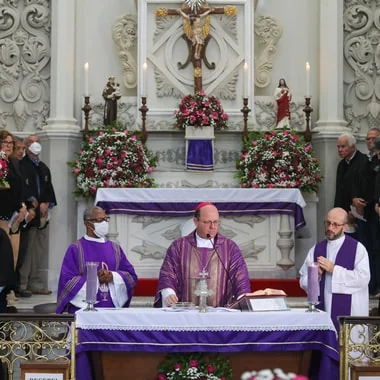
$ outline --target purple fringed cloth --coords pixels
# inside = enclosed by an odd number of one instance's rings
[[[221,216],[234,215],[238,216],[249,215],[277,215],[275,214],[294,216],[295,228],[297,230],[306,225],[302,209],[306,204],[299,189],[252,189],[230,188],[155,188],[139,189],[103,188],[97,190],[95,204],[103,209],[109,214],[120,214],[177,217],[190,217],[194,215],[194,209],[201,201],[210,200],[218,209]]]
[[[358,242],[349,236],[345,235],[345,239],[336,256],[335,264],[343,267],[349,270],[353,270],[354,268],[356,251]],[[331,310],[331,318],[338,333],[339,331],[339,323],[338,316],[351,316],[351,294],[338,294],[334,293],[332,297]],[[314,251],[314,261],[317,262],[317,258],[320,256],[326,257],[327,253],[327,238],[317,244]],[[325,310],[325,298],[324,300],[325,279],[326,275],[324,271],[320,281],[320,301],[317,307],[322,310]]]
[[[213,157],[213,141],[209,139],[205,140],[191,139],[187,141],[188,145],[187,149],[186,168],[189,171],[210,171],[214,170]]]

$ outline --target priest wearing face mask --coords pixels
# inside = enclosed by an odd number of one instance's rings
[[[35,135],[30,135],[25,139],[26,153],[25,157],[20,162],[23,168],[25,197],[28,203],[32,205],[35,215],[32,221],[28,223],[28,244],[27,251],[22,264],[19,269],[20,287],[19,291],[21,296],[29,296],[32,294],[49,294],[52,292],[46,288],[39,274],[39,269],[44,259],[48,254],[48,233],[46,229],[50,215],[50,211],[57,203],[53,186],[50,170],[46,164],[40,160],[41,148],[39,137]]]
[[[135,286],[137,282],[137,276],[132,265],[119,245],[106,239],[109,227],[109,218],[101,207],[92,207],[85,210],[83,217],[86,230],[86,235],[69,246],[62,263],[61,272],[59,280],[57,298],[57,313],[62,313],[66,311],[73,313],[77,310],[86,306],[84,301],[86,294],[86,262],[98,262],[98,277],[97,308],[104,307],[128,307],[130,303]]]

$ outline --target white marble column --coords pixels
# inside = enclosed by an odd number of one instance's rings
[[[319,119],[314,130],[321,132],[325,131],[338,132],[347,131],[346,124],[343,114],[343,0],[321,0],[320,5],[320,74]]]
[[[344,118],[343,79],[343,47],[344,43],[343,24],[344,0],[320,0],[320,67],[319,110],[319,118],[313,131],[318,133],[313,135],[313,145],[321,164],[321,169],[324,176],[323,183],[320,185],[318,194],[319,198],[319,202],[317,213],[318,241],[324,237],[324,232],[323,221],[329,209],[333,208],[335,193],[336,169],[339,161],[339,157],[337,153],[336,142],[340,134],[344,132],[350,131]]]
[[[50,167],[58,205],[53,210],[49,228],[49,248],[48,259],[41,269],[44,278],[51,290],[56,291],[59,273],[63,256],[67,247],[76,237],[76,205],[72,193],[74,189],[74,178],[67,163],[75,158],[75,152],[79,151],[81,138],[78,122],[74,117],[74,88],[75,26],[75,0],[51,0],[52,22],[51,45],[52,46],[51,63],[50,116],[42,130],[39,134],[43,149],[41,156],[42,160]]]

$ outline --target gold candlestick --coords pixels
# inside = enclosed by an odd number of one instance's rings
[[[311,97],[309,96],[310,97],[305,97],[305,106],[303,110],[305,112],[306,124],[306,129],[304,133],[304,138],[305,142],[311,142],[312,138],[312,135],[310,127],[310,115],[313,110],[313,109],[310,105],[311,101]]]
[[[141,98],[142,102],[142,106],[139,109],[140,113],[141,111],[142,129],[142,143],[143,141],[144,145],[147,140],[146,121],[146,115],[149,110],[149,109],[146,105],[146,96],[142,96]]]
[[[89,120],[89,114],[92,108],[90,105],[90,96],[86,95],[84,97],[84,106],[82,107],[82,111],[84,111],[85,124],[84,127],[83,136],[83,140],[88,140],[89,136],[89,128],[88,124]]]
[[[248,136],[248,115],[251,110],[248,106],[248,98],[244,97],[246,98],[243,98],[243,107],[241,110],[242,114],[243,112],[244,127],[243,134],[243,138],[249,137]]]

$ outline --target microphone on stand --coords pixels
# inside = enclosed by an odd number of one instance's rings
[[[212,239],[211,240],[211,236],[208,232],[206,235],[207,239],[209,239],[212,245],[214,250],[216,253],[218,258],[222,265],[225,272],[226,272],[227,280],[230,283],[232,291],[233,291],[233,283],[229,273],[225,265],[225,264],[221,258],[217,249]],[[234,294],[232,294],[231,301],[227,306],[231,304],[235,301],[235,297],[236,298]],[[241,312],[242,310],[240,303],[239,302],[239,308]]]

